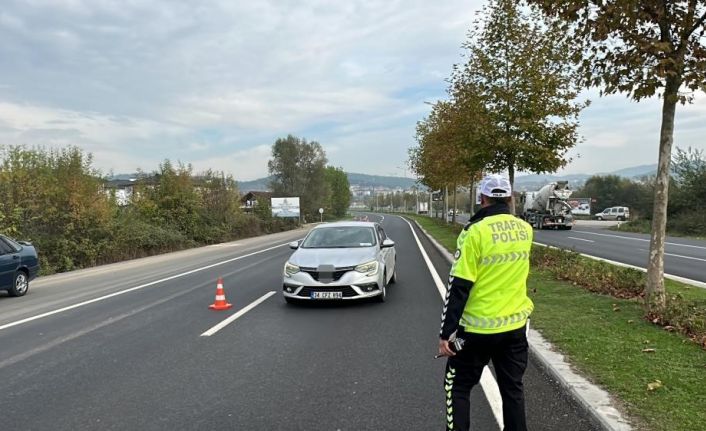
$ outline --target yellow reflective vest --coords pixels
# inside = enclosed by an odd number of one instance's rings
[[[464,229],[458,238],[455,260],[451,270],[451,276],[468,280],[474,283],[462,314],[460,325],[468,332],[487,334],[506,332],[523,327],[535,306],[527,295],[526,281],[529,271],[529,259],[533,236],[532,226],[511,214],[500,214],[486,217]]]

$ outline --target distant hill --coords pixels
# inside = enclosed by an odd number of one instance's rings
[[[638,178],[646,176],[651,176],[656,175],[657,171],[657,164],[652,164],[648,165],[644,165],[633,167],[621,169],[610,173],[610,175],[616,175],[629,178]]]
[[[269,184],[272,178],[273,177],[267,177],[249,181],[238,181],[238,188],[241,193],[246,193],[250,191],[270,191]]]
[[[570,186],[573,188],[581,187],[591,176],[598,175],[615,175],[631,179],[635,179],[656,174],[657,168],[657,164],[652,164],[626,168],[612,172],[593,174],[575,174],[562,176],[552,175],[535,175],[535,174],[519,176],[515,178],[515,188],[519,191],[524,191],[537,190],[548,183],[558,181],[569,181]]]
[[[350,185],[356,185],[364,187],[380,187],[409,189],[416,184],[416,180],[412,178],[399,177],[395,176],[381,176],[356,173],[347,173]]]
[[[382,176],[357,173],[347,173],[350,185],[355,185],[363,187],[383,187],[392,189],[397,188],[409,189],[416,183],[416,179],[392,176]],[[238,182],[238,187],[241,192],[254,191],[268,191],[270,182],[272,177],[266,177],[250,181],[244,181]]]
[[[596,175],[616,175],[627,178],[635,179],[656,174],[657,164],[651,164],[625,168],[611,172],[594,174],[551,175],[547,174],[541,175],[534,174],[517,176],[515,180],[515,187],[519,191],[537,190],[548,183],[558,181],[568,181],[573,188],[581,187],[589,177]],[[376,187],[392,189],[399,188],[408,189],[418,183],[412,178],[392,176],[371,175],[359,173],[347,173],[350,184],[362,187]],[[239,190],[243,193],[250,191],[269,191],[269,184],[272,177],[265,177],[254,180],[238,182]],[[137,174],[119,174],[111,176],[111,180],[136,178]]]

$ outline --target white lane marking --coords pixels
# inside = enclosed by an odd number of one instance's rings
[[[36,315],[2,325],[0,325],[0,331],[12,327],[77,308],[118,296],[171,280],[202,271],[218,266],[279,248],[289,244],[285,243],[233,258],[171,276],[113,293],[89,300]]]
[[[688,256],[681,255],[670,253],[665,252],[664,255],[666,255],[680,258],[689,259],[695,260],[702,261],[706,262],[706,259],[699,258]],[[641,251],[649,252],[649,250],[645,249],[638,249]]]
[[[214,248],[218,248],[237,247],[243,245],[239,243],[222,243],[220,244],[214,244],[209,246],[209,247]]]
[[[706,259],[699,258],[681,255],[670,253],[666,253],[666,252],[663,254],[670,256],[686,259],[696,260],[699,261],[706,262]]]
[[[209,337],[216,333],[223,328],[245,314],[252,309],[272,296],[277,293],[274,291],[270,291],[258,299],[254,301],[234,314],[224,320],[211,328],[205,332],[200,335]]]
[[[597,236],[612,237],[637,241],[650,242],[649,239],[629,237],[627,236],[615,235],[598,233],[578,230],[574,230],[575,232],[579,232],[583,234],[595,235]],[[706,250],[706,247],[702,246],[691,245],[671,242],[665,242],[666,245],[678,246],[683,247],[693,248]]]
[[[502,408],[502,400],[497,383],[487,365],[483,371],[481,376],[480,383],[500,430],[504,428]],[[410,228],[421,253],[443,301],[446,293],[446,289],[420,241],[413,227],[409,221],[401,217],[399,217],[407,223]]]
[[[576,240],[588,242],[592,243],[596,242],[594,240],[590,240],[576,237],[568,236],[567,238]]]
[[[618,266],[635,269],[643,272],[647,272],[646,268],[636,266],[620,262],[602,258],[595,256],[583,253],[579,253],[579,255],[592,259],[612,264]],[[664,273],[664,277],[672,280],[698,287],[706,289],[706,282],[703,282],[675,275],[666,273]],[[533,243],[539,246],[563,250],[562,248],[541,243],[534,241]]]

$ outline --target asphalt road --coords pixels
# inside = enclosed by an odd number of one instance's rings
[[[443,360],[435,360],[441,299],[408,224],[392,215],[381,221],[389,236],[397,242],[399,282],[389,289],[387,303],[316,304],[311,306],[288,306],[281,296],[281,268],[291,252],[285,243],[303,236],[304,231],[289,232],[38,279],[25,298],[0,298],[0,430],[426,430],[444,429]],[[529,429],[582,431],[597,429],[583,410],[531,360],[525,380]],[[498,426],[485,392],[478,387],[472,393],[473,430],[498,430]],[[224,276],[227,299],[235,306],[224,312],[211,311],[217,276]],[[436,270],[444,280],[449,268],[445,260],[421,237]],[[225,319],[250,310],[208,338],[200,335]],[[258,300],[262,301],[251,309],[247,306]]]
[[[614,231],[592,226],[584,226],[579,223],[571,231],[547,230],[535,231],[534,240],[539,243],[573,250],[582,253],[639,267],[646,268],[648,263],[649,243],[650,239],[649,235]],[[706,240],[702,240],[674,237],[668,237],[665,247],[665,273],[706,283],[706,272],[703,268],[706,263]],[[465,223],[469,220],[467,215],[460,215],[457,220],[460,223]]]

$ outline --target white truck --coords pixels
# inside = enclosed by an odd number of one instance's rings
[[[573,226],[572,206],[567,202],[572,193],[567,181],[561,181],[548,184],[535,192],[523,192],[520,196],[520,202],[522,205],[522,218],[537,229],[552,228],[557,229],[570,230]]]

